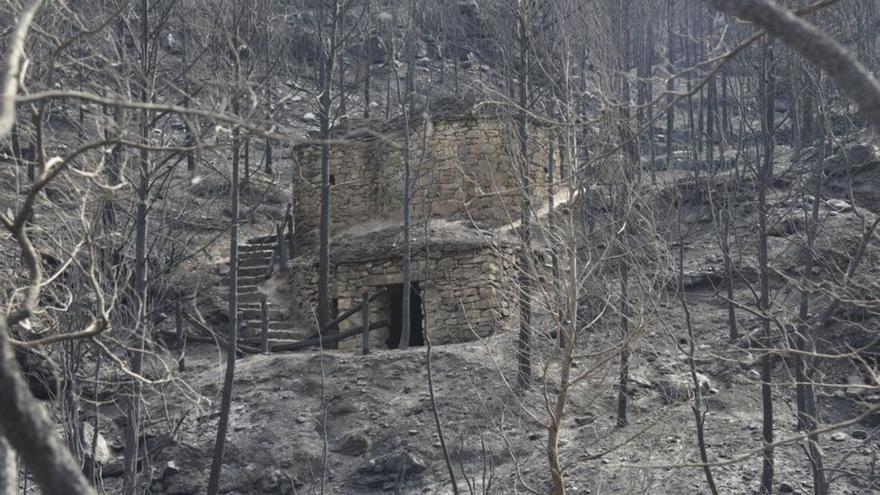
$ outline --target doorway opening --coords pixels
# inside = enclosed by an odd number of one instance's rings
[[[388,287],[390,331],[386,346],[391,349],[399,349],[403,323],[403,308],[402,304],[403,284],[395,284]],[[410,307],[410,331],[409,346],[424,346],[423,322],[423,307],[422,294],[419,285],[415,282],[411,282]]]

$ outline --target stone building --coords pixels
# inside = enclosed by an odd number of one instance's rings
[[[512,123],[492,114],[458,106],[428,120],[421,118],[412,121],[413,210],[411,344],[421,345],[426,325],[435,344],[465,341],[516,328],[518,321],[517,293],[512,287],[516,242],[513,227],[519,218],[522,193],[518,142]],[[384,288],[386,292],[370,305],[371,321],[388,321],[390,327],[371,333],[371,346],[397,348],[401,323],[402,275],[402,209],[404,152],[399,120],[375,132],[338,130],[335,138],[344,141],[331,147],[331,290],[338,313],[358,304],[364,293]],[[312,143],[294,147],[296,167],[293,191],[299,257],[290,262],[289,281],[295,312],[307,321],[314,321],[317,293],[317,258],[313,255],[319,221],[321,148]],[[530,192],[535,205],[546,199],[549,130],[534,125],[530,134]],[[339,347],[360,346],[360,339],[352,339]],[[341,326],[361,324],[357,315]]]

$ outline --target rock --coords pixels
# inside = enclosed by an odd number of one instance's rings
[[[176,474],[180,472],[180,468],[179,468],[174,460],[168,460],[166,464],[162,474],[162,478]]]
[[[217,266],[217,271],[218,275],[225,276],[229,274],[230,270],[230,269],[229,265],[224,263]]]
[[[857,373],[852,373],[847,378],[847,384],[848,386],[845,391],[846,395],[860,396],[864,394],[867,390],[866,385],[861,375]]]
[[[318,119],[316,115],[312,112],[308,112],[302,116],[302,121],[309,123],[317,122]]]
[[[768,235],[778,237],[784,237],[796,234],[802,231],[806,228],[806,221],[802,214],[794,213],[788,213],[771,224],[768,230]]]
[[[682,372],[677,374],[668,375],[656,381],[656,386],[659,390],[662,397],[667,403],[688,399],[693,396],[693,381],[689,372]],[[697,379],[702,393],[705,393],[712,388],[710,379],[701,373],[697,373]]]
[[[301,415],[296,417],[296,422],[299,424],[304,424],[308,422],[308,418],[304,416]]]
[[[97,436],[96,445],[94,449],[95,455],[95,461],[99,464],[106,464],[110,461],[111,455],[109,446],[103,435],[99,432]],[[89,423],[83,423],[82,431],[83,433],[83,449],[87,457],[90,457],[93,449],[92,443],[95,431],[93,426]]]
[[[124,474],[124,465],[121,459],[119,460],[107,463],[103,466],[101,471],[101,475],[103,479],[120,477]]]
[[[366,43],[359,43],[352,46],[348,51],[350,56],[363,60],[364,58],[368,58],[373,64],[381,64],[386,61],[387,51],[384,43],[380,37],[374,33]]]
[[[845,441],[847,438],[847,434],[843,432],[835,432],[830,437],[832,441],[839,442]]]
[[[867,438],[869,436],[868,435],[867,431],[863,430],[853,430],[850,434],[850,436],[854,439],[862,440]]]
[[[440,45],[435,39],[429,37],[424,39],[425,47],[425,56],[431,59],[438,60],[442,58],[442,51]]]
[[[414,454],[407,452],[397,454],[390,454],[369,460],[357,470],[362,478],[356,480],[356,483],[371,488],[377,488],[381,487],[387,483],[397,481],[401,475],[408,478],[421,473],[427,469],[427,465],[424,460]]]
[[[284,470],[278,469],[274,469],[269,477],[261,477],[257,482],[257,487],[261,493],[270,493],[290,495],[295,494],[294,483],[290,477]]]
[[[853,206],[847,202],[839,199],[832,198],[825,201],[826,206],[835,211],[839,213],[845,213],[853,211]]]
[[[589,424],[595,421],[595,418],[591,415],[587,415],[589,416],[583,416],[577,417],[576,416],[574,420],[577,425],[581,426]]]
[[[833,175],[847,172],[850,168],[863,166],[877,161],[877,151],[872,145],[865,143],[857,143],[849,146],[845,149],[827,158],[823,167],[826,174]]]
[[[160,39],[160,44],[162,48],[171,53],[176,55],[180,55],[183,53],[182,46],[173,33],[167,32],[162,35]]]
[[[779,493],[793,493],[794,491],[794,487],[786,482],[782,482],[779,486]]]
[[[458,7],[461,14],[467,17],[477,17],[480,13],[480,9],[479,5],[476,0],[463,0],[458,3]]]

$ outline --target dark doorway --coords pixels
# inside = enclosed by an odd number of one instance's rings
[[[388,291],[390,314],[390,328],[389,337],[386,343],[387,347],[394,349],[399,348],[402,329],[402,321],[403,313],[402,306],[403,284],[396,284],[388,287]],[[418,283],[411,283],[410,312],[410,337],[409,342],[410,346],[420,346],[424,345],[423,323],[423,309],[421,293]]]

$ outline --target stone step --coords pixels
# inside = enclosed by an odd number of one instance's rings
[[[239,268],[256,266],[260,266],[267,267],[271,261],[271,256],[255,256],[251,257],[239,257]]]
[[[269,330],[287,330],[291,328],[291,323],[287,321],[277,320],[269,320]],[[262,322],[258,319],[247,319],[245,322],[249,330],[258,331],[262,330]]]
[[[257,286],[266,280],[265,274],[262,275],[254,276],[248,275],[250,276],[239,276],[238,283],[239,287],[248,286]]]
[[[272,251],[259,251],[261,252],[243,253],[239,253],[238,258],[240,266],[244,262],[250,262],[254,260],[264,260],[268,263],[270,261],[274,254]]]
[[[251,305],[244,306],[240,304],[239,309],[240,313],[248,320],[261,320],[262,316],[261,308],[257,304],[255,307]],[[270,320],[281,320],[285,319],[284,313],[281,309],[273,308],[270,305],[268,312],[268,316]]]
[[[243,254],[245,253],[264,252],[273,252],[275,248],[275,243],[269,244],[247,244],[239,246],[239,252]]]
[[[239,292],[238,297],[239,303],[259,303],[263,297],[264,297],[262,293],[258,292],[244,292],[246,293]]]
[[[268,271],[268,266],[248,266],[246,267],[239,267],[238,272],[239,278],[265,276]]]

